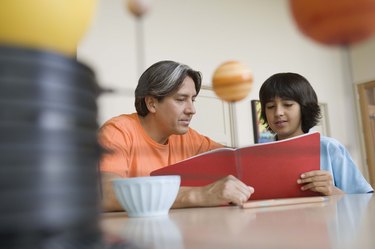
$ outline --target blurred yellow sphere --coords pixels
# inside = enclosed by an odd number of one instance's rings
[[[251,89],[253,81],[253,75],[250,69],[245,65],[237,61],[229,61],[222,64],[215,70],[212,81],[213,89],[217,96],[224,100],[229,102],[233,102],[241,100],[245,98],[249,93]]]
[[[51,50],[72,56],[76,54],[77,45],[91,21],[96,4],[96,0],[4,0],[0,0],[0,44],[42,49],[47,50]]]

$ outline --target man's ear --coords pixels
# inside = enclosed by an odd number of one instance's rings
[[[145,98],[145,102],[148,109],[150,113],[155,113],[156,111],[156,107],[157,99],[151,96],[146,96]]]

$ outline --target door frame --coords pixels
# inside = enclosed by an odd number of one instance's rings
[[[357,84],[357,89],[359,100],[358,98],[359,103],[361,122],[362,120],[363,135],[365,144],[366,162],[369,178],[370,183],[373,187],[375,184],[375,154],[374,150],[375,146],[375,141],[373,141],[371,137],[372,137],[370,124],[368,121],[368,114],[370,110],[368,105],[366,92],[368,89],[375,88],[375,81],[368,82],[362,83]],[[375,104],[374,107],[375,110]]]

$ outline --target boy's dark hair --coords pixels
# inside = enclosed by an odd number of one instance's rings
[[[288,73],[281,73],[275,74],[268,78],[263,84],[259,92],[259,97],[261,104],[261,118],[269,131],[270,130],[265,111],[266,103],[271,101],[277,97],[283,99],[296,101],[300,105],[301,111],[301,117],[302,131],[306,133],[320,121],[321,113],[316,93],[306,78],[296,73],[286,72]]]

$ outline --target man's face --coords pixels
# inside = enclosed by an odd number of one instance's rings
[[[194,102],[197,95],[194,82],[190,77],[186,77],[178,91],[171,95],[166,97],[158,103],[157,101],[155,107],[156,113],[155,117],[160,125],[159,129],[167,136],[174,134],[185,134],[188,130],[190,122],[193,116],[196,112],[194,105]]]

